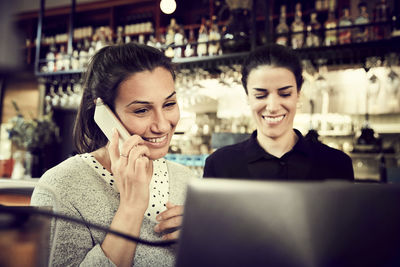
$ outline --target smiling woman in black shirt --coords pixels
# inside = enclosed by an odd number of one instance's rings
[[[315,142],[305,139],[299,131],[292,128],[303,81],[301,62],[294,52],[289,48],[280,45],[272,44],[253,51],[245,60],[242,69],[242,83],[246,92],[252,115],[257,127],[249,139],[243,142],[221,148],[216,151],[207,158],[204,170],[204,177],[243,178],[284,180],[311,180],[338,179],[353,180],[354,176],[351,158],[343,152]]]

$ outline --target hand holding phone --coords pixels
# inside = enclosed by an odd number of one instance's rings
[[[107,105],[103,102],[101,98],[97,98],[96,102],[96,106],[94,115],[94,119],[96,123],[108,139],[110,142],[113,135],[113,128],[116,128],[119,134],[119,151],[122,151],[122,144],[131,136],[124,126]]]

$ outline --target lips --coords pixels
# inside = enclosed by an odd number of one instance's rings
[[[262,115],[262,117],[267,123],[274,124],[281,122],[285,117],[287,115],[275,116],[266,116]]]
[[[166,136],[153,138],[142,137],[145,141],[155,144],[161,143],[165,141],[167,139],[167,135],[164,135]]]

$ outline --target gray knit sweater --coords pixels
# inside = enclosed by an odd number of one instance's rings
[[[78,156],[73,156],[46,172],[41,178],[39,182],[53,188],[59,200],[57,212],[83,219],[108,227],[111,223],[119,204],[119,194],[111,187],[105,181],[98,173]],[[100,246],[105,237],[105,233],[90,228],[61,220],[57,220],[57,226],[56,245],[53,254],[53,266],[115,266],[104,254]],[[151,247],[138,244],[134,259],[134,266],[173,266],[175,261],[176,245],[167,248]],[[195,176],[187,167],[168,161],[167,165],[169,176],[169,200],[174,204],[184,204],[187,183]],[[54,197],[43,187],[37,186],[32,194],[31,206],[52,206],[56,208],[54,204]],[[144,217],[141,229],[140,237],[149,240],[161,240],[160,235],[154,232],[155,223]],[[54,220],[52,226],[51,237],[54,237]]]

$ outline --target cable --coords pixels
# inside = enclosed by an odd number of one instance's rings
[[[53,198],[53,204],[52,209],[57,213],[59,210],[59,203],[61,203],[57,195],[52,187],[48,185],[38,182],[23,180],[2,180],[0,186],[0,191],[5,190],[32,190],[37,187],[41,188],[45,190],[50,193]],[[52,244],[50,249],[49,260],[49,267],[53,261],[54,253],[55,248],[58,235],[59,228],[58,221],[54,219],[54,227]]]
[[[104,232],[113,234],[126,239],[132,241],[146,245],[153,246],[162,247],[169,246],[176,243],[176,240],[164,241],[151,241],[143,239],[116,231],[98,224],[88,222],[84,220],[62,214],[40,209],[41,208],[30,206],[19,206],[17,207],[0,205],[0,213],[5,213],[23,216],[28,214],[31,215],[39,215],[47,217],[60,219],[88,226]]]
[[[70,221],[87,226],[89,226],[106,233],[110,233],[124,238],[128,240],[146,245],[163,247],[172,245],[178,242],[174,240],[164,241],[151,241],[143,239],[116,231],[104,226],[86,221],[84,219],[80,219],[62,214],[58,212],[59,205],[60,201],[52,187],[45,184],[39,182],[21,181],[13,181],[3,180],[0,185],[0,192],[3,190],[33,189],[31,188],[41,187],[50,193],[54,198],[54,209],[56,212],[41,210],[36,207],[32,206],[28,207],[16,207],[6,206],[0,205],[0,213],[3,212],[14,214],[17,214],[23,216],[27,214],[32,214],[41,215],[46,217],[62,219],[68,221]],[[55,220],[54,230],[53,245],[52,244],[50,259],[53,253],[58,231],[57,220]]]
[[[36,187],[41,188],[45,190],[51,194],[53,198],[53,204],[52,208],[56,213],[60,210],[59,207],[60,200],[57,195],[55,191],[51,186],[38,182],[22,180],[2,180],[0,186],[0,190],[16,190],[21,189],[19,190],[35,189]],[[58,236],[59,227],[58,220],[54,220],[54,227],[52,244],[50,249],[49,258],[49,267],[53,261],[54,253]]]

